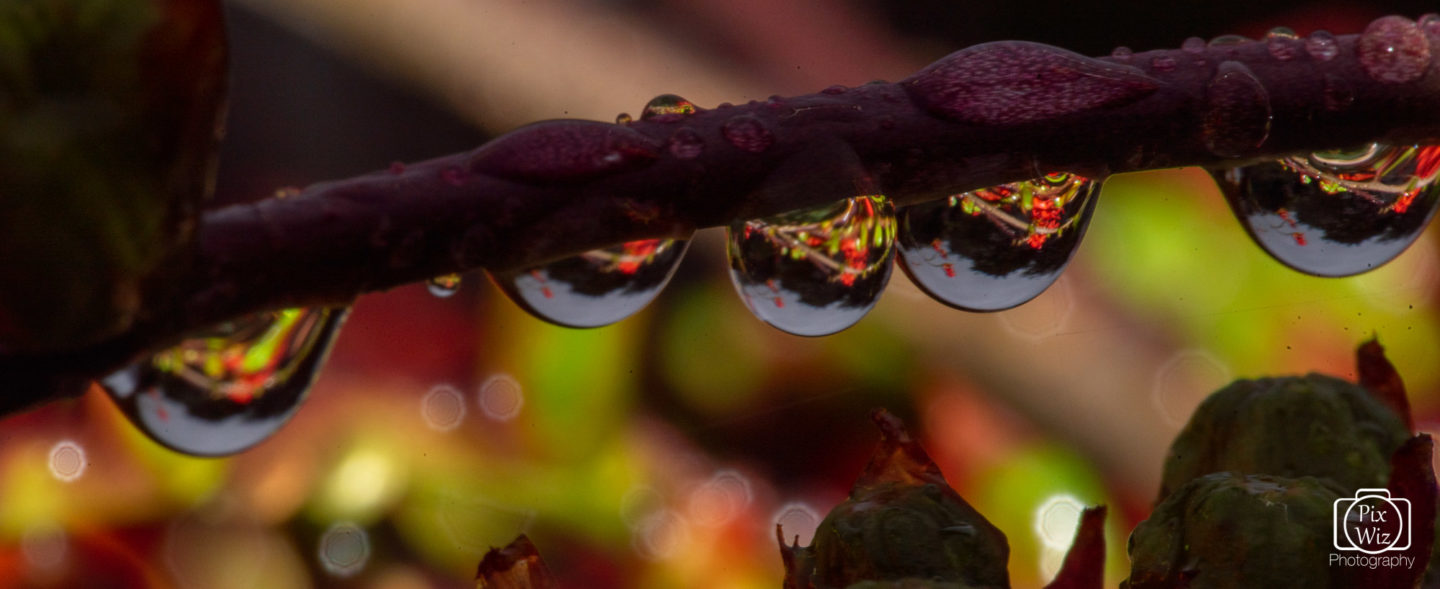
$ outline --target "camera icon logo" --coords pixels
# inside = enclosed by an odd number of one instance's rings
[[[1407,498],[1391,498],[1389,489],[1358,489],[1353,498],[1340,498],[1333,503],[1334,547],[1340,551],[1357,551],[1369,554],[1408,550],[1411,542],[1411,504]]]

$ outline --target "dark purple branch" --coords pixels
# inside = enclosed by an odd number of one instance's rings
[[[180,280],[183,299],[149,301],[150,316],[123,338],[95,348],[47,358],[0,358],[0,367],[38,364],[91,374],[180,333],[249,312],[297,305],[344,304],[357,295],[460,270],[522,267],[633,239],[689,235],[691,231],[871,193],[884,193],[901,205],[939,198],[962,191],[1064,170],[1098,178],[1120,172],[1193,165],[1231,166],[1302,151],[1351,146],[1379,139],[1395,143],[1440,142],[1440,40],[1403,19],[1387,17],[1362,34],[1334,38],[1334,57],[1323,61],[1307,50],[1303,39],[1157,51],[1094,59],[1031,42],[997,42],[960,50],[899,83],[881,83],[634,121],[626,125],[564,120],[531,124],[469,152],[306,188],[300,194],[210,211],[201,219],[195,264]]]

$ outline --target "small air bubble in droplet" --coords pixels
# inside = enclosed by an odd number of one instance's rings
[[[1318,61],[1328,61],[1337,56],[1339,52],[1339,48],[1334,36],[1330,32],[1323,30],[1317,30],[1305,39],[1305,46],[1306,50],[1312,58]]]
[[[1271,56],[1280,61],[1290,61],[1299,55],[1302,44],[1298,37],[1293,30],[1285,27],[1275,27],[1268,32],[1265,38],[1267,49]]]
[[[489,418],[496,421],[510,421],[517,417],[522,411],[525,401],[522,387],[519,382],[510,375],[501,373],[487,378],[481,386],[478,393],[477,403],[483,413]]]
[[[1151,70],[1158,72],[1171,72],[1175,70],[1177,66],[1177,62],[1174,58],[1167,56],[1159,56],[1152,59],[1151,64]]]
[[[621,125],[625,125],[633,122],[632,116],[627,113],[621,113],[616,116],[615,123]]]
[[[447,298],[454,295],[460,290],[462,282],[461,276],[457,273],[451,273],[432,278],[427,281],[427,290],[434,296],[440,298]]]
[[[69,440],[63,440],[53,445],[49,453],[48,462],[50,473],[58,480],[65,482],[73,482],[82,476],[88,465],[83,448],[76,442]]]
[[[1132,49],[1126,46],[1118,46],[1111,52],[1111,57],[1117,61],[1123,63],[1129,63],[1132,59],[1134,53]]]
[[[463,422],[466,414],[466,405],[463,395],[453,385],[443,384],[434,387],[421,398],[421,415],[427,426],[436,431],[445,432],[453,430]]]
[[[668,151],[675,157],[681,159],[693,159],[701,155],[704,150],[704,142],[700,135],[692,129],[687,127],[678,129],[670,138],[667,145]]]
[[[366,531],[353,523],[335,523],[320,538],[317,557],[325,571],[337,577],[345,578],[350,577],[364,569],[370,556],[370,542]]]
[[[1207,45],[1205,40],[1199,37],[1195,37],[1191,36],[1184,40],[1181,45],[1181,49],[1189,53],[1197,54],[1201,53],[1205,50]]]
[[[666,115],[692,115],[698,110],[693,103],[675,94],[661,94],[651,99],[643,108],[640,116],[641,120],[651,120]]]
[[[821,517],[815,509],[803,502],[791,502],[782,506],[772,515],[771,520],[780,527],[780,531],[786,545],[791,544],[798,536],[798,543],[802,546],[810,545],[813,541],[816,530],[821,521]]]
[[[729,142],[740,150],[752,153],[760,153],[766,151],[774,142],[774,137],[772,133],[761,120],[751,115],[738,115],[727,120],[722,129],[722,133]]]

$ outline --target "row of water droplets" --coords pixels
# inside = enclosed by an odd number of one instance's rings
[[[1103,179],[1055,173],[898,209],[882,194],[851,196],[823,206],[733,224],[726,229],[731,282],[754,315],[787,333],[810,336],[830,335],[857,323],[874,305],[887,284],[897,252],[903,269],[926,293],[949,306],[976,312],[1011,308],[1038,296],[1058,278],[1078,245],[1093,213]],[[1440,203],[1440,145],[1389,145],[1374,143],[1357,149],[1304,154],[1248,166],[1211,170],[1234,211],[1256,242],[1283,264],[1320,276],[1348,276],[1377,267],[1398,255],[1420,234]],[[133,423],[162,444],[189,454],[224,456],[264,440],[294,414],[319,370],[347,310],[314,308],[260,314],[221,326],[105,378],[102,384]],[[495,283],[522,308],[545,320],[570,327],[596,327],[622,320],[646,306],[668,283],[689,245],[685,239],[647,239],[601,248],[534,268],[490,274]],[[1339,53],[1334,37],[1320,31],[1303,40],[1278,28],[1265,41],[1276,60],[1295,59],[1303,49],[1314,60],[1330,60]],[[1255,99],[1267,100],[1262,87],[1246,70],[1219,68],[1213,90],[1240,92],[1219,101],[1243,120]],[[744,152],[761,153],[775,140],[760,120],[741,114],[722,129],[727,142]],[[698,111],[690,101],[664,94],[647,103],[640,119],[672,123]],[[695,131],[682,127],[671,138],[667,149],[682,160],[700,156],[706,145]],[[1263,142],[1266,136],[1220,128],[1213,146],[1245,149],[1234,140]],[[459,275],[432,278],[428,288],[438,296],[451,296],[461,287]],[[1403,55],[1370,68],[1377,77],[1415,70]],[[1250,42],[1229,35],[1209,42],[1190,40],[1181,48],[1199,55],[1207,48]],[[1349,103],[1326,81],[1326,106],[1341,109]],[[1417,26],[1431,36],[1440,36],[1440,17],[1428,15]],[[1358,44],[1359,51],[1394,51],[1383,41]],[[1176,66],[1156,59],[1151,69],[1163,72]],[[1112,56],[1123,62],[1132,54],[1123,48]]]

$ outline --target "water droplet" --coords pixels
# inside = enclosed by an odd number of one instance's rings
[[[1350,83],[1343,76],[1327,73],[1323,78],[1323,94],[1324,104],[1327,109],[1333,111],[1343,110],[1353,104],[1355,97],[1355,93]]]
[[[1251,42],[1251,39],[1241,35],[1231,34],[1214,37],[1208,44],[1209,47],[1226,47],[1240,45]]]
[[[536,317],[564,326],[586,328],[608,325],[630,316],[648,304],[668,283],[688,246],[688,240],[646,239],[598,249],[527,270],[491,273],[495,283],[515,302]]]
[[[1151,64],[1151,70],[1158,72],[1170,72],[1175,70],[1177,66],[1177,62],[1174,58],[1167,56],[1159,56],[1152,59]]]
[[[669,139],[667,147],[669,152],[675,157],[681,159],[692,159],[702,155],[704,148],[704,141],[696,131],[687,127],[678,129]]]
[[[324,362],[348,309],[298,308],[259,314],[219,326],[212,334],[189,338],[173,347],[107,377],[101,382],[111,397],[132,422],[154,440],[177,451],[206,457],[234,454],[266,439],[283,425],[299,407]]]
[[[803,502],[791,502],[780,507],[772,516],[772,521],[780,527],[780,531],[787,545],[792,542],[797,542],[802,546],[810,545],[814,539],[815,532],[822,520],[820,514],[809,505]]]
[[[388,168],[388,172],[393,175],[399,175],[403,173],[406,169],[406,164],[402,162],[398,161],[393,161]]]
[[[1385,83],[1404,83],[1416,80],[1424,75],[1431,62],[1430,42],[1415,23],[1402,16],[1388,16],[1377,19],[1369,24],[1356,43],[1356,49],[1361,66],[1373,79]]]
[[[1305,41],[1305,46],[1306,50],[1312,58],[1318,61],[1329,61],[1338,55],[1339,49],[1338,45],[1334,37],[1330,32],[1323,30],[1316,30]]]
[[[1440,14],[1433,13],[1429,13],[1420,17],[1417,24],[1420,29],[1426,34],[1432,37],[1440,37]]]
[[[1265,39],[1268,51],[1272,57],[1280,61],[1289,61],[1298,56],[1301,50],[1302,44],[1295,32],[1287,27],[1275,27],[1268,32]]]
[[[508,374],[500,373],[487,378],[481,386],[478,393],[477,403],[483,413],[489,418],[496,421],[510,421],[517,417],[523,409],[525,401],[523,390],[519,382]]]
[[[1346,152],[1324,152],[1225,170],[1211,170],[1235,213],[1255,241],[1280,262],[1300,271],[1321,276],[1348,276],[1376,268],[1403,252],[1423,230],[1440,202],[1440,184],[1435,181],[1440,168],[1440,145],[1400,146],[1372,145]]]
[[[893,260],[895,229],[894,206],[882,195],[852,197],[832,204],[757,220],[735,223],[726,229],[731,279],[748,308],[758,317],[777,328],[796,335],[819,336],[838,332],[858,322],[874,305],[889,280]]]
[[[1189,53],[1196,54],[1203,53],[1207,46],[1206,41],[1199,37],[1192,36],[1185,39],[1181,45],[1181,49]]]
[[[843,94],[848,91],[848,88],[842,85],[833,85],[826,88],[821,91],[823,94],[834,95],[838,95]]]
[[[427,281],[427,290],[434,296],[440,298],[447,298],[457,293],[461,287],[462,279],[458,273],[451,273],[432,278]]]
[[[915,283],[938,301],[958,308],[976,311],[992,311],[1010,308],[1036,297],[1057,279],[1080,242],[1093,211],[1102,182],[1062,172],[1027,181],[1005,184],[903,208],[899,226],[899,249],[904,268]]]
[[[80,478],[88,465],[83,447],[71,440],[63,440],[53,445],[49,453],[48,463],[51,474],[58,480],[65,482],[72,482]]]
[[[642,121],[649,121],[665,115],[693,115],[697,110],[694,104],[678,95],[670,94],[661,94],[651,99],[643,108],[640,117]]]
[[[1237,61],[1226,61],[1217,66],[1217,74],[1208,85],[1201,129],[1202,141],[1212,153],[1225,157],[1238,157],[1262,145],[1269,135],[1272,115],[1268,92],[1247,67]]]
[[[727,120],[723,126],[722,133],[730,143],[737,148],[747,152],[756,153],[765,152],[774,142],[774,136],[761,120],[751,115],[738,115]]]
[[[462,423],[466,414],[466,407],[463,395],[453,386],[445,384],[435,386],[421,398],[421,415],[427,426],[436,431],[445,432],[453,430]]]
[[[364,529],[353,523],[335,523],[321,537],[316,555],[323,568],[332,575],[343,578],[350,577],[364,569],[370,556],[370,544],[368,535]]]
[[[621,125],[626,125],[634,121],[631,116],[627,113],[620,113],[616,116],[615,123]]]
[[[1129,63],[1132,59],[1134,53],[1132,49],[1126,46],[1118,46],[1112,51],[1111,56],[1114,59],[1122,63]]]

